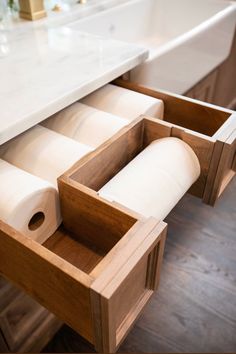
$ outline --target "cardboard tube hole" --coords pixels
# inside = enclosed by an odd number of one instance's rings
[[[38,229],[43,223],[45,219],[45,216],[43,212],[37,212],[37,213],[33,215],[28,224],[28,226],[29,230],[34,231]]]

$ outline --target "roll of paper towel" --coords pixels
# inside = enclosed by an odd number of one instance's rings
[[[55,232],[61,221],[58,192],[55,187],[51,184],[16,167],[0,159],[0,219],[25,235],[40,243],[42,243]]]
[[[116,132],[129,123],[129,121],[120,117],[112,115],[106,112],[101,111],[78,102],[76,102],[48,119],[41,124],[46,127],[64,135],[89,146],[96,148],[115,134]]]
[[[4,144],[0,148],[0,157],[5,160],[14,165],[32,174],[50,182],[55,186],[57,186],[57,178],[61,175],[83,156],[92,150],[92,148],[57,133],[44,127],[38,125]]]
[[[81,100],[81,102],[88,105],[93,107],[110,113],[127,119],[131,121],[132,120],[143,114],[161,119],[163,118],[164,105],[162,101],[158,99],[130,90],[113,85],[108,84],[87,96]]]
[[[146,217],[154,216],[159,220],[163,220],[195,181],[196,181],[200,174],[200,167],[198,159],[193,150],[184,142],[176,138],[169,137],[154,141],[138,155],[116,175],[105,185],[99,190],[99,195],[108,200],[113,200],[141,214]]]

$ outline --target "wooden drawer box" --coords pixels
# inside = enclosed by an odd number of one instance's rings
[[[81,228],[76,232],[70,232],[66,227],[62,227],[42,245],[22,235],[4,223],[0,221],[0,272],[13,281],[79,333],[94,345],[98,351],[110,352],[115,351],[136,319],[156,288],[158,284],[166,234],[166,224],[152,218],[145,220],[138,215],[112,206],[107,203],[89,199],[91,203],[86,217],[76,213],[76,218],[80,220]],[[76,206],[80,201],[76,198],[77,188],[75,188],[68,205],[72,199]],[[64,191],[62,186],[61,191],[65,197]],[[96,225],[94,215],[98,221]],[[75,207],[74,212],[79,208]]]
[[[168,93],[164,91],[157,91],[126,81],[118,79],[114,82],[116,85],[164,100],[164,120],[160,124],[168,130],[165,134],[182,139],[192,147],[200,160],[201,168],[201,174],[200,178],[191,189],[189,192],[198,197],[202,198],[205,203],[213,205],[220,196],[230,181],[235,176],[236,170],[236,112],[231,110],[226,109],[174,94]]]
[[[147,145],[153,140],[168,136],[179,137],[188,143],[198,156],[201,167],[201,175],[190,191],[208,203],[213,204],[235,173],[235,117],[232,112],[174,95],[158,92],[119,80],[116,84],[162,99],[165,105],[165,114],[164,121],[146,117],[139,117],[94,151],[82,159],[59,179],[59,188],[63,218],[63,226],[42,245],[38,244],[17,232],[7,225],[0,221],[0,272],[6,277],[10,279],[93,344],[98,351],[109,352],[115,351],[122,341],[157,286],[159,281],[167,224],[153,218],[145,219],[140,215],[114,202],[109,202],[98,196],[97,191]]]

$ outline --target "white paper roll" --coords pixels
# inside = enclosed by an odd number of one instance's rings
[[[25,235],[40,243],[42,243],[55,232],[61,221],[58,192],[54,186],[47,182],[20,169],[0,159],[0,219]]]
[[[193,150],[184,142],[176,138],[169,138],[169,137],[154,141],[138,155],[103,187],[99,190],[99,195],[108,200],[113,200],[147,217],[154,216],[159,220],[163,220],[195,181],[196,181],[200,174],[200,167],[198,159]]]
[[[82,157],[92,150],[92,148],[57,133],[44,127],[38,125],[13,139],[0,147],[0,157],[12,164],[32,174],[50,182],[55,186],[57,186],[57,178],[61,175]]]
[[[43,122],[41,124],[46,127],[82,143],[95,148],[113,136],[116,132],[129,123],[129,121],[120,117],[115,116],[78,102],[76,102]]]
[[[162,101],[158,99],[130,90],[113,85],[108,84],[87,96],[81,100],[81,102],[88,105],[93,107],[127,119],[131,121],[132,120],[143,114],[157,118],[162,119],[163,117],[164,105]]]

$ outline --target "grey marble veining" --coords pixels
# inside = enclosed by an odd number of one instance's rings
[[[5,142],[63,108],[133,68],[145,60],[147,56],[147,50],[134,45],[103,38],[64,27],[58,27],[52,28],[41,27],[22,31],[13,30],[0,32],[0,68],[0,144]]]

